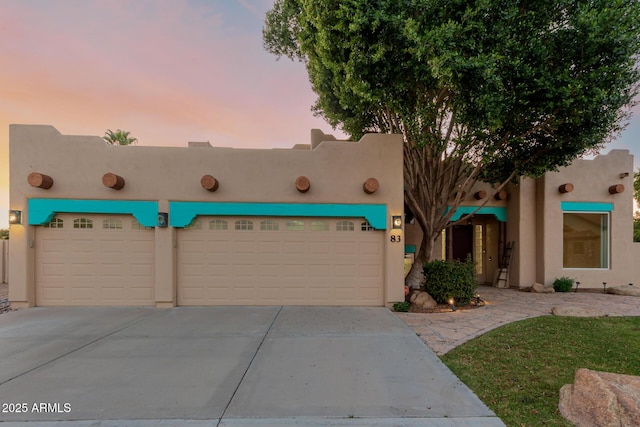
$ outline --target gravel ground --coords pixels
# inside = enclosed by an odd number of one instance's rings
[[[0,284],[0,314],[9,311],[8,290],[8,284]]]

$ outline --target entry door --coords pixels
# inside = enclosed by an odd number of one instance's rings
[[[473,225],[457,225],[452,227],[450,235],[452,240],[452,259],[464,262],[469,256],[473,257]]]

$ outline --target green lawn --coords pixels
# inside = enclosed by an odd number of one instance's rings
[[[580,368],[634,375],[640,375],[640,317],[614,318],[575,318],[546,316],[513,323],[497,329],[466,343],[443,356],[442,361],[489,406],[503,421],[507,426],[571,426],[558,412],[559,389],[565,384],[573,383],[575,371]]]

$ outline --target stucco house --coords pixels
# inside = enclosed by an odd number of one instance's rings
[[[51,126],[12,125],[10,129],[10,245],[9,297],[14,307],[127,305],[167,307],[193,305],[349,305],[380,306],[404,299],[404,259],[414,253],[421,237],[418,227],[404,213],[401,135],[368,134],[357,142],[341,141],[314,129],[310,145],[297,145],[290,149],[239,149],[211,147],[210,143],[189,143],[188,147],[111,146],[98,136],[64,136]],[[507,242],[514,242],[508,285],[519,288],[565,275],[581,280],[581,287],[600,287],[603,280],[615,285],[629,282],[634,275],[635,247],[632,242],[632,156],[626,151],[616,150],[592,160],[578,160],[569,167],[535,180],[526,179],[490,200],[469,223],[445,231],[434,256],[448,258],[474,257],[480,283],[493,283]],[[455,216],[475,210],[492,188],[482,183],[469,194]]]

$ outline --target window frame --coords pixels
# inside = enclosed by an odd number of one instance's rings
[[[611,270],[611,221],[612,217],[610,211],[570,210],[563,210],[562,213],[562,269],[564,271],[607,271]],[[579,214],[602,215],[606,216],[606,222],[607,226],[606,233],[606,267],[565,267],[564,259],[565,249],[565,239],[564,235],[565,215],[567,214]],[[602,230],[601,229],[600,242],[602,248]],[[602,254],[601,259],[602,261]]]

